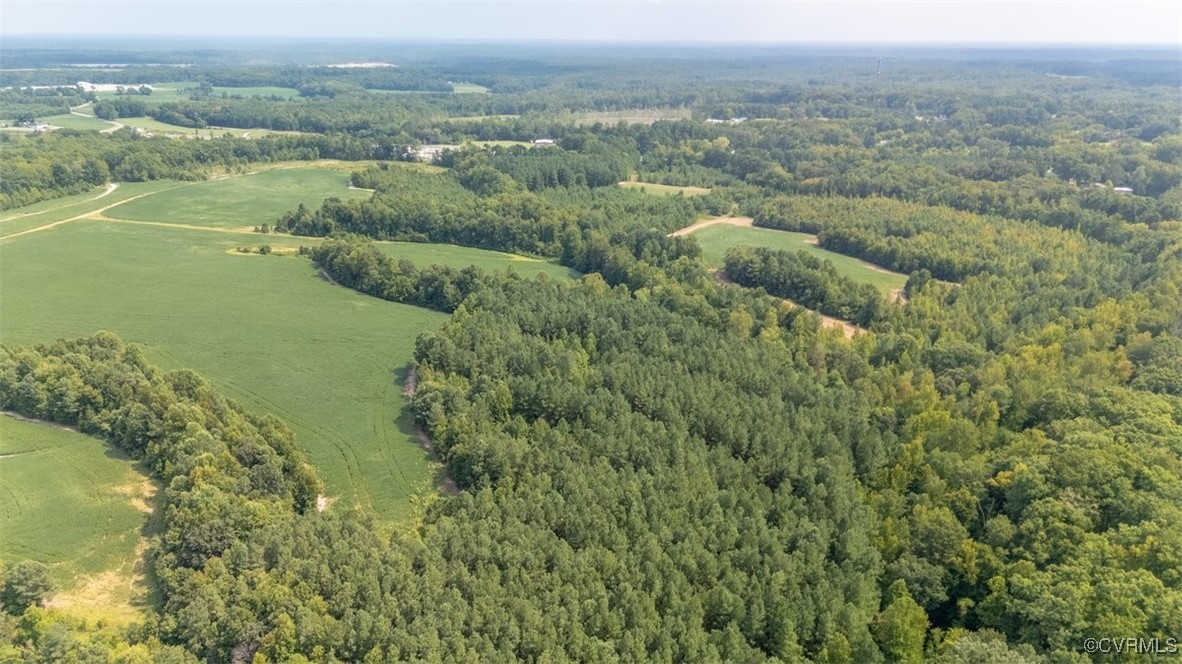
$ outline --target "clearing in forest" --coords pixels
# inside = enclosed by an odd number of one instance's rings
[[[156,489],[139,466],[103,441],[54,424],[23,420],[7,414],[0,416],[0,534],[0,559],[9,563],[30,559],[49,565],[56,590],[49,603],[76,615],[125,622],[134,621],[149,600],[142,559],[144,530],[148,526]]]
[[[849,256],[824,249],[817,244],[816,236],[810,234],[753,227],[749,218],[724,217],[705,221],[675,232],[680,235],[691,231],[702,248],[704,258],[712,267],[721,267],[724,263],[726,252],[733,247],[743,245],[790,251],[794,252],[804,250],[820,258],[829,260],[839,272],[857,281],[872,284],[887,296],[901,292],[907,280],[907,276]]]
[[[703,195],[709,193],[710,189],[701,187],[668,185],[635,181],[624,181],[619,183],[620,187],[640,190],[646,193],[661,195],[677,195],[692,196]]]

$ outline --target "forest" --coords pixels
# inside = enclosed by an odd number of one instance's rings
[[[1135,67],[1119,52],[893,53],[881,75],[864,58],[821,52],[693,51],[681,62],[641,50],[611,57],[537,47],[514,59],[410,49],[394,71],[201,60],[191,67],[135,66],[163,54],[129,53],[129,66],[94,78],[127,85],[167,81],[296,88],[292,97],[200,95],[155,104],[133,95],[94,103],[100,118],[147,116],[175,125],[299,130],[303,134],[203,140],[70,130],[0,134],[0,210],[56,199],[112,182],[200,180],[266,163],[331,159],[349,163],[352,184],[373,196],[276,209],[265,242],[291,241],[293,254],[234,258],[300,267],[290,274],[362,292],[369,307],[396,302],[450,314],[415,339],[406,392],[412,419],[454,490],[423,490],[405,522],[320,500],[328,490],[287,423],[243,407],[193,370],[156,366],[149,349],[97,329],[82,337],[0,347],[0,410],[75,428],[142,462],[162,488],[153,507],[160,524],[146,540],[155,602],[138,623],[116,628],[56,611],[43,564],[0,560],[0,661],[222,662],[449,661],[614,662],[1089,662],[1084,639],[1120,634],[1169,643],[1182,639],[1182,152],[1180,64],[1164,55]],[[710,217],[814,236],[818,247],[909,276],[897,300],[812,254],[738,245],[715,273],[692,233],[673,234]],[[574,280],[411,262],[393,242],[459,245],[554,261],[579,273]],[[86,103],[59,73],[3,72],[0,113],[42,115]],[[701,196],[663,195],[617,185],[624,181],[708,188]],[[681,109],[679,116],[631,123],[612,113]],[[822,326],[816,312],[859,326],[850,339]],[[407,164],[421,145],[447,143],[429,165]],[[450,94],[447,82],[471,81],[490,93]],[[70,56],[29,50],[19,57],[46,63]]]

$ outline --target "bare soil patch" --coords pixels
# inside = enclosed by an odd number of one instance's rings
[[[412,366],[408,373],[403,389],[403,394],[408,403],[412,403],[417,389],[417,370]],[[416,422],[414,426],[415,435],[426,452],[434,459],[438,461],[433,443],[429,435]],[[444,472],[440,472],[441,477],[439,489],[445,494],[450,496],[458,494],[460,491],[453,479]]]
[[[689,226],[677,230],[669,234],[670,237],[675,237],[687,235],[706,227],[721,224],[742,227],[753,227],[753,219],[749,217],[720,216],[697,222]]]
[[[857,334],[862,333],[867,333],[866,329],[856,326],[851,323],[822,314],[814,310],[809,309],[789,299],[783,298],[775,298],[781,301],[788,304],[793,307],[801,307],[820,317],[823,329],[840,329],[842,333],[847,339],[852,338]],[[715,280],[722,284],[731,285],[736,285],[723,270],[719,269],[713,273]]]

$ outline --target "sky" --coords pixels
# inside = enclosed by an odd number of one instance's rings
[[[785,1],[781,0],[540,0],[507,2],[494,0],[347,0],[335,2],[313,0],[0,0],[0,41],[4,35],[136,35],[335,37],[450,40],[818,43],[942,43],[1168,44],[1182,47],[1182,0],[1086,0],[1064,1],[1028,0],[930,0],[923,2],[872,0]]]

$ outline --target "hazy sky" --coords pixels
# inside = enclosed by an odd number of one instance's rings
[[[364,37],[440,39],[820,42],[928,42],[1149,43],[1182,45],[1182,0],[1140,1],[986,1],[930,0],[924,3],[877,0],[844,1],[718,0],[542,0],[510,2],[487,0],[435,0],[431,2],[396,0],[326,2],[322,0],[0,0],[0,39],[5,34],[230,35]]]

